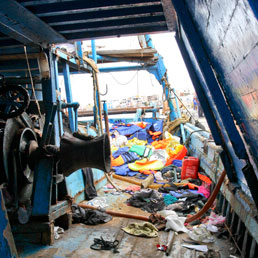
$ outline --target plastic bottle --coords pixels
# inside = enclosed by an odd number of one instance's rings
[[[183,180],[188,178],[197,179],[198,175],[198,171],[200,162],[198,158],[194,157],[190,157],[186,156],[187,157],[184,157],[182,164],[181,179]]]

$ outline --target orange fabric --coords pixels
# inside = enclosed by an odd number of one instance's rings
[[[146,128],[147,124],[143,122],[139,122],[137,123],[135,124],[143,129]]]
[[[170,141],[169,139],[163,139],[165,140],[155,141],[151,143],[154,148],[157,149],[165,149]]]
[[[183,148],[185,146],[181,145],[177,145],[175,149],[176,150],[168,149],[167,151],[169,156],[171,157],[175,155],[180,152]]]
[[[157,136],[161,135],[161,132],[159,131],[155,132],[149,131],[149,134],[153,136]]]
[[[168,159],[167,160],[166,164],[164,165],[166,166],[171,165],[174,159],[175,160],[181,160],[186,156],[187,152],[187,149],[184,145],[182,149],[182,150],[176,154],[172,156]]]
[[[152,174],[157,172],[158,171],[150,170],[139,170],[140,173],[147,175]]]
[[[187,185],[189,189],[194,190],[198,189],[198,186],[192,183],[188,183],[183,186]]]
[[[120,166],[124,164],[125,163],[121,155],[115,159],[112,157],[111,158],[111,164],[112,168],[114,166]]]
[[[210,185],[212,183],[211,179],[204,175],[200,173],[198,173],[198,176],[200,180],[205,182]]]
[[[153,140],[154,140],[158,138],[159,138],[159,136],[163,133],[159,131],[155,132],[149,131],[150,136],[151,135]]]

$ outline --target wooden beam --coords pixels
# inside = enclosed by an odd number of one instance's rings
[[[0,0],[0,30],[5,34],[25,44],[31,43],[35,43],[41,45],[45,47],[50,43],[65,42],[66,40],[65,38],[54,30],[44,22],[28,10],[14,0]]]
[[[162,5],[163,9],[164,15],[165,16],[168,28],[169,31],[174,32],[176,31],[177,27],[177,20],[176,13],[171,0],[161,0]]]

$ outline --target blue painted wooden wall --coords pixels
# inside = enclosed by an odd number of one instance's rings
[[[251,153],[256,164],[258,164],[258,19],[258,0],[189,0],[185,1],[194,22],[199,32],[208,55],[212,66],[216,72],[217,78],[221,84],[226,98],[233,115],[243,134],[245,141],[249,145]]]

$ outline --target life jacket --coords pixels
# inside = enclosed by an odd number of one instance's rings
[[[130,148],[129,152],[134,152],[140,156],[144,157],[145,158],[149,157],[152,153],[152,149],[146,146],[140,145],[134,145]]]
[[[210,185],[211,183],[212,185],[212,182],[210,178],[200,173],[198,173],[198,176],[201,181],[205,182]]]
[[[147,124],[148,123],[142,122],[138,122],[135,124],[143,129],[146,128]]]
[[[175,160],[181,160],[186,156],[187,152],[187,149],[184,145],[182,149],[182,150],[176,154],[167,159],[167,161],[165,165],[166,166],[171,165],[174,159]]]
[[[149,130],[149,134],[151,135],[153,140],[160,138],[158,137],[163,133],[161,131],[153,132]]]
[[[159,160],[148,161],[147,159],[142,159],[144,160],[140,160],[136,161],[133,163],[128,164],[128,166],[131,170],[135,171],[146,170],[161,170],[164,166],[163,162]]]
[[[168,145],[169,141],[168,139],[163,139],[165,140],[156,141],[152,142],[152,146],[156,149],[166,149],[167,145]]]

